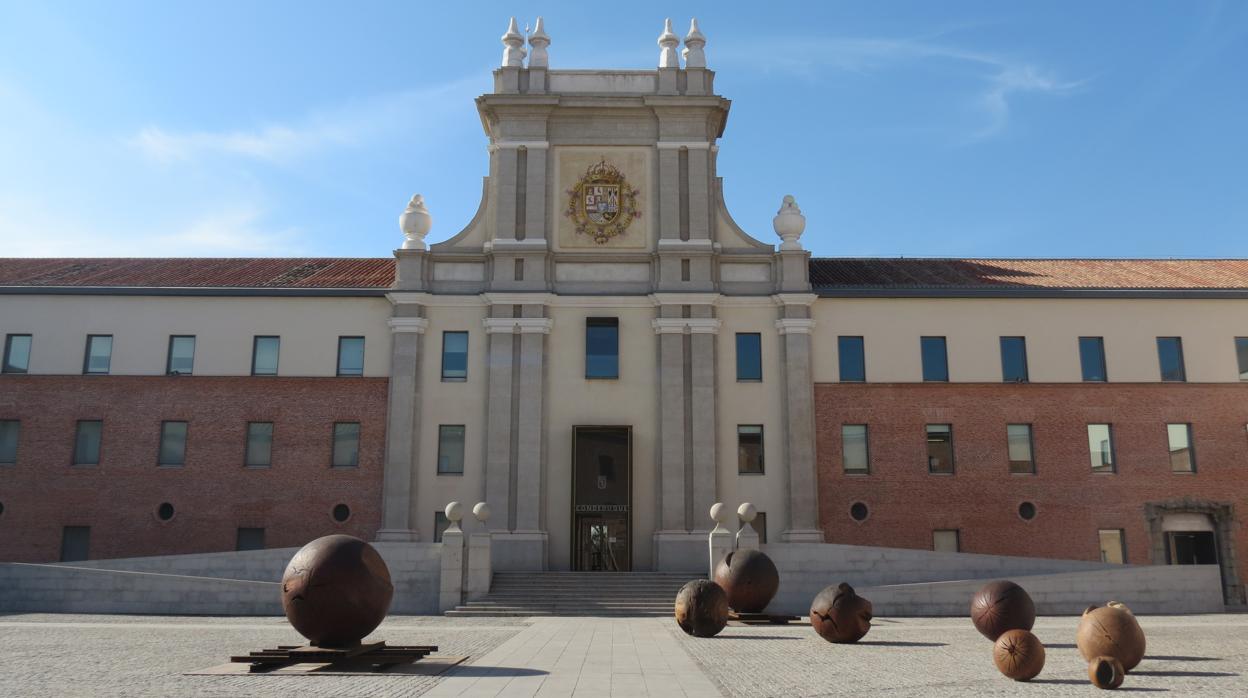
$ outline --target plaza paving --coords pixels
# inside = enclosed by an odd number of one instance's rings
[[[991,665],[990,645],[964,618],[879,619],[862,644],[836,647],[819,639],[807,625],[728,627],[715,639],[695,639],[681,634],[671,619],[394,617],[374,635],[395,644],[438,644],[442,655],[468,655],[469,662],[440,677],[406,676],[194,676],[185,674],[220,664],[231,654],[300,640],[282,618],[210,618],[31,614],[0,616],[0,695],[9,696],[288,696],[559,696],[821,696],[826,695],[955,696],[980,695],[1081,696],[1099,694],[1086,680],[1086,669],[1073,644],[1077,617],[1041,617],[1034,630],[1047,647],[1046,668],[1037,680],[1025,685],[1002,678]],[[1248,696],[1248,614],[1140,618],[1148,637],[1148,657],[1126,680],[1123,689],[1175,695]]]

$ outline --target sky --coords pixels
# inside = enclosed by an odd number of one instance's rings
[[[524,26],[542,14],[551,39],[550,68],[654,68],[665,16],[683,37],[691,16],[699,19],[717,92],[733,102],[717,161],[728,209],[743,228],[760,240],[778,244],[770,223],[785,194],[794,194],[809,223],[802,243],[817,256],[1052,257],[1248,257],[1248,2],[1201,0],[1141,2],[708,2],[267,2],[0,1],[0,256],[386,256],[403,241],[396,220],[413,193],[422,193],[435,220],[429,242],[447,239],[467,225],[477,208],[489,156],[473,98],[490,90],[509,16]]]

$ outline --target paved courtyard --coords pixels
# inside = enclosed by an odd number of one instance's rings
[[[963,619],[879,619],[862,644],[836,647],[819,639],[807,625],[730,627],[711,640],[686,637],[670,619],[549,618],[540,619],[391,617],[375,635],[395,644],[438,644],[440,655],[467,655],[469,662],[442,676],[201,676],[185,675],[224,662],[228,655],[300,640],[282,618],[211,618],[27,614],[0,616],[0,695],[25,696],[295,696],[609,696],[828,696],[1096,695],[1073,643],[1076,617],[1041,617],[1034,630],[1047,647],[1046,670],[1031,684],[1014,683],[997,674],[990,660],[990,644]],[[1248,696],[1248,614],[1141,618],[1148,638],[1148,655],[1122,689],[1183,695]]]

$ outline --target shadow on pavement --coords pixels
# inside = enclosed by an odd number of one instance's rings
[[[1128,672],[1128,676],[1132,676],[1136,675],[1141,676],[1174,677],[1236,677],[1241,674],[1230,672],[1213,672],[1191,671],[1134,671]]]
[[[947,643],[935,642],[893,641],[882,641],[864,640],[855,644],[864,645],[891,647],[942,647],[947,646]]]
[[[1145,655],[1144,660],[1165,661],[1195,662],[1204,661],[1220,661],[1223,659],[1219,657],[1185,656]]]
[[[489,676],[506,677],[518,677],[525,676],[546,675],[550,672],[541,670],[513,667],[495,667],[479,665],[460,665],[445,673],[445,677],[485,677]]]

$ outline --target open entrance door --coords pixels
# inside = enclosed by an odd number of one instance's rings
[[[627,571],[631,569],[631,431],[629,427],[582,426],[573,428],[573,546],[572,557],[574,569],[584,571]]]

